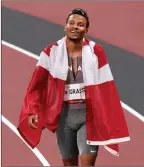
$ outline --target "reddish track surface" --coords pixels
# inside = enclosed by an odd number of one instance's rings
[[[4,46],[2,46],[2,53],[3,57],[2,62],[2,71],[5,71],[2,74],[2,81],[3,91],[2,95],[3,103],[2,110],[5,117],[17,127],[19,114],[24,95],[30,79],[34,68],[36,64],[36,60]],[[104,166],[108,165],[125,166],[127,165],[136,166],[144,165],[143,151],[144,145],[144,131],[143,133],[144,126],[143,122],[142,122],[132,115],[125,110],[125,114],[129,129],[131,137],[131,142],[125,143],[120,145],[120,158],[115,157],[110,154],[101,147],[97,161],[97,166],[99,165]],[[2,127],[2,166],[42,166],[42,165],[29,148],[23,143],[21,139],[12,132],[8,127],[3,124]],[[41,141],[38,148],[52,166],[57,166],[62,165],[59,152],[57,148],[56,141],[54,134],[50,133],[49,131],[45,130],[42,135]]]
[[[94,37],[104,40],[104,41],[115,45],[143,56],[144,56],[144,32],[143,34],[144,26],[144,2],[107,2],[107,3],[91,1],[90,2],[86,1],[82,2],[80,1],[78,2],[70,0],[68,2],[61,0],[60,2],[56,1],[42,1],[44,2],[36,1],[35,2],[29,1],[17,2],[12,2],[8,1],[2,2],[2,6],[8,7],[16,10],[48,20],[59,24],[64,25],[68,13],[74,8],[78,7],[86,9],[88,12],[90,17],[90,21],[91,25],[88,34]],[[58,12],[52,12],[56,10]]]

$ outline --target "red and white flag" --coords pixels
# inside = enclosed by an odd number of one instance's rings
[[[83,79],[84,81],[83,86],[85,90],[85,95],[80,96],[83,100],[85,97],[86,105],[86,112],[87,110],[86,118],[87,144],[92,145],[102,145],[106,149],[113,154],[119,156],[118,143],[125,142],[130,140],[129,134],[123,111],[115,84],[113,78],[104,50],[102,46],[86,39],[85,38],[83,42],[82,53],[82,65]],[[61,112],[63,102],[65,99],[71,100],[72,96],[70,97],[64,97],[65,90],[65,86],[67,77],[68,69],[68,59],[65,41],[65,37],[53,44],[48,46],[41,52],[40,57],[33,74],[32,78],[28,87],[20,115],[18,130],[27,143],[33,148],[39,143],[42,131],[45,127],[54,133],[58,125],[59,116]],[[28,125],[28,118],[29,114],[38,114],[39,120],[37,124],[38,128],[36,129],[31,129]]]

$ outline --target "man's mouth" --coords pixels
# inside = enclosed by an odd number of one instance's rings
[[[77,35],[79,33],[76,31],[70,31],[72,34]]]

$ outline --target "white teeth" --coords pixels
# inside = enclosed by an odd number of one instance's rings
[[[79,32],[71,31],[71,33],[73,33],[77,34]]]

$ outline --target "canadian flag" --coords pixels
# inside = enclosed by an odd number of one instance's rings
[[[84,82],[86,107],[86,118],[87,144],[92,145],[97,145],[104,146],[104,148],[113,154],[117,156],[119,155],[118,143],[125,142],[130,140],[129,134],[123,111],[117,91],[110,68],[108,63],[106,57],[104,50],[102,46],[86,39],[85,38],[83,42],[82,55],[82,69]],[[21,135],[29,145],[33,148],[40,142],[41,133],[44,128],[48,129],[54,133],[58,125],[59,116],[61,112],[62,106],[64,99],[65,86],[69,67],[68,66],[67,49],[66,51],[65,37],[53,44],[48,46],[41,52],[40,57],[35,69],[27,90],[22,107],[20,114],[18,129]],[[31,114],[38,114],[39,120],[37,124],[38,128],[36,129],[31,129],[28,125],[28,116]]]

